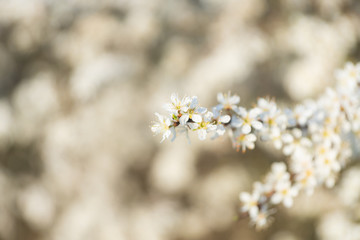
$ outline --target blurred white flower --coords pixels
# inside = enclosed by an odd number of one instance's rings
[[[180,111],[185,112],[188,110],[191,100],[190,98],[186,96],[181,100],[179,98],[177,94],[176,93],[172,93],[174,94],[171,94],[171,103],[168,103],[164,105],[164,108],[168,111],[176,116],[178,116],[178,115]]]
[[[245,152],[246,150],[247,149],[254,149],[255,145],[256,137],[256,135],[251,133],[249,134],[245,134],[241,131],[238,129],[233,135],[232,140],[234,148],[236,148],[238,152],[241,148],[242,152]]]
[[[271,171],[267,176],[265,180],[265,184],[268,185],[270,185],[271,188],[278,183],[284,181],[288,181],[290,177],[290,175],[288,171],[287,170],[286,164],[282,162],[276,162],[271,165]]]
[[[271,220],[270,216],[272,212],[272,211],[269,210],[267,206],[264,206],[260,208],[259,212],[255,215],[251,215],[250,218],[250,223],[254,225],[257,230],[260,230],[265,228],[270,224]]]
[[[282,202],[284,205],[285,206],[289,208],[290,207],[293,205],[293,199],[298,193],[298,189],[295,187],[291,186],[291,185],[290,181],[280,181],[275,187],[275,192],[271,198],[271,202],[274,204],[278,204]]]
[[[181,118],[180,116],[180,121],[181,125],[185,125],[189,120],[190,119],[196,123],[200,123],[202,120],[202,114],[205,114],[207,110],[206,108],[198,106],[198,98],[196,97],[192,97],[191,100],[190,105],[187,110],[183,112]]]
[[[240,101],[240,97],[236,95],[231,96],[230,91],[229,90],[228,94],[218,93],[217,95],[217,99],[220,104],[215,107],[219,109],[219,110],[223,109],[228,110],[236,110],[237,106],[237,105]]]
[[[359,82],[360,82],[360,65],[359,63],[355,65],[351,62],[347,62],[345,65],[344,69],[336,70],[335,74],[337,81],[337,87],[341,90],[354,90]]]
[[[249,111],[248,111],[244,108],[241,107],[237,109],[237,113],[241,116],[240,118],[236,118],[232,121],[232,125],[237,128],[241,128],[241,132],[244,134],[247,134],[251,132],[251,128],[253,128],[257,130],[259,130],[262,128],[262,124],[257,118],[261,112],[261,110],[257,108],[254,108]]]
[[[231,136],[232,143],[235,148],[244,152],[248,149],[254,149],[256,140],[260,135],[260,140],[272,142],[276,149],[281,149],[287,157],[289,168],[285,162],[276,162],[271,165],[271,170],[266,176],[263,182],[255,184],[251,193],[240,193],[240,199],[242,203],[241,211],[249,214],[251,223],[259,227],[266,226],[269,222],[268,217],[271,213],[267,210],[272,206],[282,203],[286,207],[291,207],[296,196],[301,190],[311,195],[317,185],[324,185],[328,187],[333,187],[340,171],[351,155],[349,137],[352,129],[356,134],[360,127],[359,113],[360,105],[359,96],[360,91],[351,88],[360,86],[354,65],[348,64],[339,77],[350,79],[351,83],[333,89],[329,89],[315,101],[306,101],[302,104],[296,106],[294,110],[289,109],[283,110],[277,107],[274,101],[260,98],[256,106],[247,110],[246,108],[236,106],[241,99],[236,96],[218,94],[219,105],[213,107],[214,114],[199,106],[196,97],[192,97],[189,108],[182,111],[182,106],[177,97],[173,97],[173,108],[177,113],[181,112],[186,120],[180,126],[196,131],[200,140],[204,140],[209,132],[215,132],[213,138],[223,135],[228,129]],[[164,132],[163,140],[171,134],[167,132],[171,121],[162,120],[165,121],[162,128]],[[179,123],[175,117],[173,128],[178,127]],[[156,129],[161,129],[158,125]],[[224,109],[225,115],[222,115]]]
[[[267,99],[263,98],[259,98],[257,102],[257,107],[261,109],[263,113],[264,112],[273,112],[277,110],[277,108],[276,103],[272,100]]]
[[[173,134],[175,139],[175,131],[174,127],[170,127],[171,125],[171,120],[168,118],[157,113],[154,114],[158,117],[158,122],[155,122],[151,127],[152,132],[153,132],[156,134],[163,134],[163,136],[161,142],[170,137],[171,134]]]
[[[244,212],[249,212],[250,216],[255,216],[258,214],[259,210],[258,206],[259,202],[260,194],[256,192],[253,192],[252,194],[245,192],[241,192],[243,193],[240,193],[239,197],[242,204],[241,210]]]
[[[291,131],[292,135],[289,136],[289,142],[284,146],[283,151],[285,155],[289,155],[294,153],[297,151],[298,151],[303,148],[308,148],[312,146],[312,144],[311,140],[305,137],[302,137],[302,131],[299,129],[296,128]]]
[[[340,171],[341,167],[339,162],[337,160],[337,151],[332,150],[329,150],[324,153],[324,154],[316,156],[315,163],[317,167],[318,171],[318,173],[322,176],[328,176],[332,171],[336,172]]]
[[[200,140],[205,140],[208,132],[216,130],[217,126],[211,123],[213,119],[213,113],[211,112],[207,112],[204,116],[202,121],[198,123],[189,123],[190,128],[198,133],[198,136]]]
[[[292,136],[288,133],[282,131],[278,128],[271,128],[269,134],[263,134],[262,137],[267,140],[269,140],[273,143],[275,148],[277,149],[281,149],[284,143],[288,143],[292,141]]]

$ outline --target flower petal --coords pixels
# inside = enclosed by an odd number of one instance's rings
[[[193,114],[191,118],[194,122],[199,123],[203,120],[202,119],[201,115],[197,114]]]
[[[274,204],[278,204],[282,201],[282,197],[281,194],[277,193],[275,193],[271,198],[271,202]]]
[[[180,119],[180,123],[181,125],[185,125],[188,121],[189,119],[189,115],[187,114],[185,114],[181,116]]]
[[[251,195],[247,192],[241,192],[239,196],[239,198],[242,202],[246,202],[250,201],[251,197]]]
[[[228,123],[231,119],[232,118],[228,115],[223,115],[225,116],[220,116],[219,118],[219,122],[224,123]]]
[[[229,98],[229,103],[232,105],[238,104],[240,101],[240,97],[236,95],[232,96]]]
[[[199,129],[198,132],[198,136],[200,140],[205,140],[206,139],[207,131],[204,129]]]
[[[172,93],[171,95],[171,99],[172,103],[175,103],[175,105],[178,101],[178,97],[176,93]]]
[[[256,120],[251,123],[252,127],[254,127],[254,129],[259,130],[263,127],[263,124],[259,121]]]
[[[285,207],[290,208],[293,204],[293,199],[290,197],[286,197],[283,202]]]
[[[247,134],[251,132],[251,126],[248,124],[244,124],[241,129],[241,130],[243,134]]]
[[[198,107],[196,110],[196,112],[200,114],[204,114],[207,110],[207,108],[203,107]]]
[[[224,103],[225,101],[223,93],[218,93],[217,96],[217,101],[220,103]]]

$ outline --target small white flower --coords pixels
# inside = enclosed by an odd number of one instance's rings
[[[227,115],[221,115],[221,110],[217,109],[219,108],[213,107],[213,119],[216,120],[217,120],[217,122],[221,124],[225,123],[225,124],[230,122],[231,118],[230,116],[226,114]]]
[[[232,124],[234,127],[241,128],[241,132],[244,134],[247,134],[251,132],[251,128],[253,128],[257,130],[260,130],[263,126],[261,122],[257,120],[257,118],[261,112],[261,110],[257,108],[254,108],[249,111],[248,111],[244,108],[238,108],[238,109],[237,113],[242,117],[240,118],[235,118]]]
[[[281,131],[280,128],[271,128],[270,131],[270,133],[268,134],[264,132],[262,134],[263,138],[271,141],[276,149],[281,149],[284,143],[288,143],[292,141],[292,136],[288,133]]]
[[[278,183],[286,181],[285,182],[289,181],[290,177],[290,175],[288,171],[287,172],[286,164],[282,162],[276,162],[271,165],[271,172],[266,176],[265,183],[265,187],[267,192],[271,192],[275,185],[276,186]]]
[[[266,132],[273,128],[279,128],[280,130],[284,130],[286,127],[288,120],[287,121],[287,116],[278,109],[276,108],[276,104],[274,108],[273,106],[269,111],[264,111],[260,114],[260,118],[263,123],[263,131]]]
[[[258,109],[259,107],[262,111],[263,112],[276,112],[277,108],[276,103],[274,101],[267,99],[263,98],[259,98],[257,103]]]
[[[185,112],[188,110],[191,100],[190,98],[185,96],[181,101],[176,93],[172,93],[171,96],[171,103],[168,103],[164,105],[164,108],[168,111],[176,116],[178,116],[178,115],[180,111]]]
[[[197,97],[193,97],[192,96],[190,105],[187,111],[183,112],[182,116],[180,118],[180,123],[181,125],[185,125],[189,120],[190,118],[193,122],[197,123],[199,123],[202,121],[202,117],[201,115],[205,113],[207,110],[206,108],[198,106],[198,99]]]
[[[317,181],[315,176],[314,169],[310,167],[305,169],[296,175],[295,182],[296,180],[297,185],[300,189],[304,189],[308,195],[311,195],[313,193],[314,189],[317,185]]]
[[[296,151],[300,151],[303,148],[308,148],[312,146],[312,143],[310,139],[303,137],[302,136],[302,131],[299,129],[296,128],[292,130],[292,134],[293,138],[289,137],[289,141],[287,145],[283,148],[283,153],[286,155],[290,155],[296,153]]]
[[[270,211],[266,205],[261,207],[256,215],[250,215],[250,223],[254,225],[255,225],[256,229],[259,230],[266,228],[269,224],[270,224],[271,220],[270,216],[273,211]]]
[[[290,169],[293,174],[294,174],[295,178],[295,185],[300,191],[300,189],[305,190],[308,195],[312,194],[314,189],[317,185],[317,181],[315,173],[316,170],[314,165],[313,158],[313,152],[305,149],[300,150],[302,151],[298,151],[290,157]]]
[[[154,114],[158,117],[159,122],[155,122],[151,127],[152,133],[153,131],[156,135],[162,133],[163,135],[161,142],[162,142],[166,139],[173,133],[174,137],[173,136],[172,142],[175,138],[175,131],[174,127],[170,127],[171,125],[171,120],[168,118],[157,113]]]
[[[213,113],[211,112],[207,112],[204,116],[203,120],[201,122],[197,123],[189,123],[190,128],[198,133],[198,136],[200,140],[205,140],[208,132],[215,131],[217,128],[217,126],[213,124],[212,125],[213,117]]]
[[[224,135],[224,134],[226,131],[224,124],[226,124],[230,122],[231,118],[229,115],[221,115],[221,110],[220,110],[215,107],[213,107],[213,118],[217,123],[217,128],[215,133],[212,137],[212,139],[214,139],[220,136]]]
[[[333,127],[332,124],[327,124],[324,126],[318,126],[317,129],[311,129],[314,133],[313,132],[312,139],[315,141],[313,142],[328,144],[328,145],[335,144],[337,145],[338,144],[342,141],[341,140],[340,136],[336,133],[335,128],[335,123]]]
[[[326,88],[325,93],[317,100],[318,104],[323,111],[325,111],[325,113],[332,113],[335,111],[339,111],[340,104],[339,97],[339,93],[333,89],[329,88]]]
[[[293,198],[298,195],[298,190],[296,187],[292,187],[290,181],[283,181],[276,185],[275,190],[276,191],[271,198],[271,202],[274,204],[278,204],[282,202],[283,202],[284,206],[288,207],[288,208],[292,206],[293,204]]]
[[[240,101],[240,97],[236,95],[231,96],[230,92],[229,90],[228,94],[218,93],[217,95],[217,99],[220,104],[215,107],[220,110],[222,109],[229,110],[233,110],[237,108],[237,106],[236,106]]]
[[[289,120],[291,123],[292,126],[294,126],[298,123],[301,127],[302,126],[306,125],[307,122],[310,117],[312,116],[314,109],[314,108],[310,106],[314,106],[315,103],[311,103],[313,104],[309,106],[307,105],[297,105],[294,110],[294,111],[291,112],[291,116]],[[292,121],[293,119],[293,122],[290,121]]]
[[[327,143],[328,142],[324,142],[321,144],[316,145],[315,149],[315,153],[314,154],[315,158],[321,158],[325,157],[328,152],[331,151],[331,144]]]
[[[331,150],[328,151],[321,155],[318,155],[315,160],[315,163],[319,173],[323,176],[327,176],[332,172],[339,172],[341,168],[341,166],[339,162],[337,160],[337,151],[335,151],[331,149]]]
[[[347,62],[344,68],[345,69],[338,70],[335,72],[335,76],[337,79],[337,87],[341,90],[347,90],[347,91],[355,89],[355,88],[357,84],[360,80],[360,65],[359,63],[355,65],[351,62]]]
[[[259,193],[255,192],[254,192],[251,194],[246,192],[242,192],[239,196],[240,200],[242,203],[242,209],[241,207],[242,212],[249,212],[250,217],[251,216],[254,216],[258,214],[259,210],[258,203],[259,205],[259,200],[260,196]]]
[[[238,151],[239,151],[241,147],[243,153],[244,151],[245,153],[246,149],[254,149],[255,145],[256,137],[255,135],[251,133],[249,134],[244,134],[238,130],[234,133],[233,139],[232,137],[233,145]]]

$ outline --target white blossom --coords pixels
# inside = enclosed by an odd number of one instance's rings
[[[298,124],[298,125],[302,126],[306,125],[307,122],[312,115],[315,109],[312,107],[317,105],[313,102],[309,102],[308,105],[297,105],[294,109],[294,111],[290,111],[291,115],[289,118],[290,125],[295,126]]]
[[[277,108],[277,106],[274,102],[266,100],[262,98],[258,100],[258,108],[262,111],[260,115],[260,118],[263,124],[262,132],[264,133],[268,133],[271,129],[275,128],[279,128],[281,131],[285,129],[288,121],[286,116],[281,110]]]
[[[175,130],[172,126],[171,128],[171,120],[168,118],[157,113],[154,114],[158,117],[158,122],[155,122],[151,127],[152,132],[153,132],[156,134],[163,134],[163,136],[161,142],[170,137],[171,133],[172,135],[172,132],[175,138]]]
[[[245,152],[246,150],[247,149],[254,149],[255,145],[256,137],[256,135],[251,133],[250,134],[246,134],[242,133],[239,129],[233,134],[233,138],[232,139],[234,148],[236,148],[238,152],[241,148],[242,152]]]
[[[183,112],[181,117],[180,118],[180,123],[181,125],[185,125],[189,120],[190,118],[193,122],[197,123],[200,123],[202,120],[202,114],[204,114],[207,110],[206,108],[198,106],[198,98],[196,97],[192,97],[191,100],[190,104],[187,110]]]
[[[232,123],[233,126],[237,128],[241,128],[241,133],[246,134],[250,133],[252,128],[259,130],[263,127],[261,122],[257,120],[257,118],[261,112],[261,110],[257,108],[254,108],[249,111],[248,111],[244,108],[239,108],[237,112],[240,116],[240,118],[236,118]]]
[[[289,141],[283,149],[284,154],[287,155],[293,154],[294,152],[298,151],[302,148],[307,148],[311,147],[312,143],[311,140],[305,137],[302,137],[302,131],[299,129],[296,128],[291,131],[292,135],[290,135],[288,141]]]
[[[231,118],[229,115],[221,115],[221,110],[215,107],[213,107],[213,118],[217,123],[217,127],[214,136],[211,138],[214,139],[225,134],[226,130],[224,124],[226,124],[230,122]]]
[[[216,107],[216,108],[220,110],[222,109],[229,110],[233,110],[237,108],[237,105],[240,101],[240,97],[236,95],[231,96],[230,92],[229,90],[228,94],[218,93],[217,95],[217,99],[219,103]]]
[[[334,89],[329,88],[316,100],[309,100],[297,105],[292,109],[282,109],[278,107],[274,100],[262,98],[258,99],[257,104],[252,108],[239,107],[240,97],[235,95],[219,93],[217,97],[219,102],[210,112],[205,108],[199,106],[197,96],[185,97],[180,101],[177,95],[173,94],[171,98],[171,103],[166,106],[170,116],[164,116],[157,114],[159,121],[152,126],[151,130],[157,134],[163,134],[162,142],[168,138],[178,128],[186,132],[190,130],[197,133],[200,140],[204,140],[210,132],[214,139],[228,132],[235,148],[244,152],[248,149],[254,149],[257,139],[269,142],[287,156],[286,162],[276,162],[271,165],[271,169],[262,182],[255,182],[252,192],[246,193],[240,193],[241,211],[247,214],[250,218],[250,222],[260,229],[268,225],[272,207],[281,203],[286,207],[291,207],[295,198],[301,190],[311,195],[319,185],[333,187],[341,171],[352,155],[351,144],[355,145],[356,139],[360,138],[360,64],[347,63],[343,70],[336,72],[337,83]]]
[[[293,139],[293,137],[288,133],[280,130],[280,128],[272,128],[268,131],[271,131],[267,134],[262,134],[263,138],[268,140],[271,141],[276,149],[281,149],[284,143],[290,143]]]
[[[341,90],[354,90],[358,82],[360,82],[360,63],[356,64],[356,65],[350,62],[347,62],[344,68],[335,72],[335,76],[337,80],[337,87]]]
[[[260,194],[256,192],[253,192],[252,194],[245,192],[241,192],[239,198],[240,196],[240,201],[242,202],[242,206],[241,210],[244,212],[249,212],[250,215],[253,216],[257,215],[259,211],[258,205],[259,203]]]
[[[172,93],[171,96],[171,103],[168,103],[164,105],[164,108],[168,111],[176,116],[181,112],[185,112],[188,111],[189,107],[190,102],[191,104],[191,100],[190,98],[186,96],[181,100],[179,98],[177,94],[176,93]]]
[[[277,108],[277,106],[275,102],[271,100],[263,98],[259,98],[257,102],[257,107],[263,111],[261,112],[276,112]]]
[[[290,177],[290,175],[287,170],[286,164],[282,162],[276,162],[271,165],[271,172],[267,175],[265,184],[270,184],[272,188],[274,184],[275,186],[278,182],[287,181],[288,181]]]
[[[285,206],[289,208],[290,207],[293,205],[293,199],[298,193],[298,189],[295,187],[291,186],[291,185],[290,181],[280,181],[275,187],[275,192],[272,197],[271,199],[272,203],[277,204],[281,203],[281,201],[284,205]]]
[[[330,150],[325,153],[316,157],[315,162],[316,165],[319,173],[323,176],[327,176],[333,171],[337,172],[340,171],[341,167],[339,162],[337,160],[337,151],[333,150]]]
[[[198,133],[198,136],[200,140],[205,140],[208,132],[215,131],[217,127],[216,125],[215,125],[211,122],[213,118],[213,113],[211,112],[207,112],[202,119],[202,121],[198,123],[190,123],[190,128]]]
[[[265,205],[260,208],[257,214],[251,215],[250,216],[250,223],[255,226],[256,229],[260,230],[267,227],[270,224],[271,220],[270,216],[272,213],[273,212],[268,209],[268,206]]]

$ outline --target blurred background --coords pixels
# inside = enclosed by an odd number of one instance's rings
[[[250,107],[258,97],[273,96],[282,106],[291,106],[309,97],[315,97],[332,84],[334,70],[349,60],[360,61],[360,1],[354,0],[96,0],[0,0],[0,239],[9,240],[222,240],[250,239],[291,240],[360,240],[360,169],[355,160],[345,171],[334,190],[319,189],[312,197],[299,196],[291,209],[279,209],[270,228],[260,232],[249,226],[248,220],[237,220],[238,192],[250,190],[253,182],[262,178],[273,161],[283,160],[282,155],[265,145],[244,154],[235,152],[228,137],[201,142],[193,135],[191,145],[181,136],[174,142],[159,143],[161,136],[154,137],[149,128],[155,112],[165,113],[161,106],[168,101],[172,92],[198,96],[201,105],[210,107],[216,104],[216,93],[229,90],[241,96],[241,106]]]

